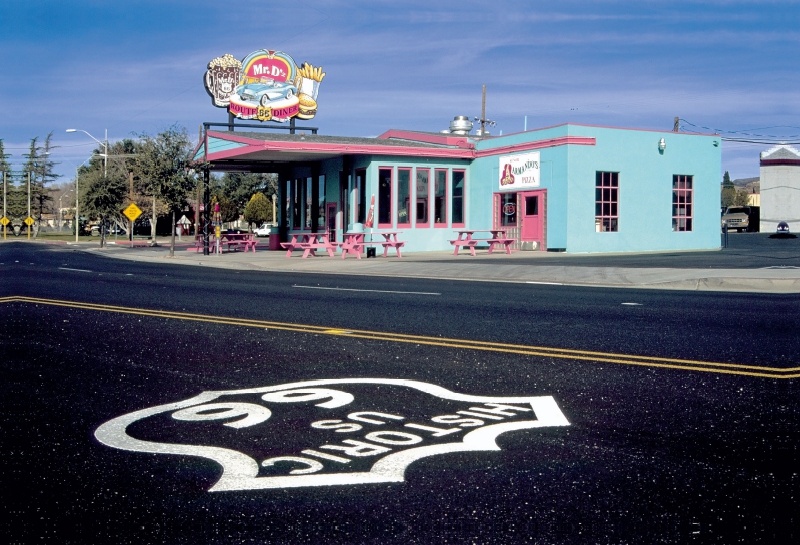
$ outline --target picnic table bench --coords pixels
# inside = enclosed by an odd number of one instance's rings
[[[511,254],[510,246],[515,242],[515,239],[505,237],[506,231],[502,230],[493,229],[491,230],[468,230],[456,231],[458,235],[457,239],[448,241],[454,246],[454,255],[458,255],[460,248],[464,247],[469,248],[471,255],[475,256],[475,248],[478,244],[487,243],[489,246],[488,253],[492,254],[493,250],[496,245],[501,245],[505,246],[506,253]],[[474,233],[491,233],[491,238],[473,238]]]
[[[358,259],[360,259],[365,247],[371,246],[375,247],[379,246],[383,246],[383,257],[388,257],[388,252],[389,248],[395,248],[398,258],[402,258],[401,249],[405,244],[405,241],[399,241],[397,236],[402,231],[376,231],[371,233],[357,232],[359,233],[343,233],[344,241],[336,244],[342,248],[342,258],[344,259],[348,253],[355,254]],[[383,236],[384,241],[378,241],[366,240],[366,235],[374,235],[377,234]]]
[[[210,253],[216,253],[218,247],[221,254],[223,250],[223,245],[227,247],[227,252],[236,251],[243,248],[244,252],[250,251],[255,252],[258,241],[253,233],[237,233],[221,234],[219,242],[219,246],[217,246],[217,239],[213,233],[209,233],[209,247]],[[203,252],[204,248],[203,234],[195,235],[195,240],[193,245],[185,249],[188,251]]]
[[[302,233],[292,234],[292,239],[288,242],[280,244],[282,248],[286,249],[287,253],[286,258],[291,257],[294,250],[303,250],[303,258],[312,257],[316,257],[316,249],[324,249],[330,257],[333,257],[337,247],[335,243],[330,242],[328,232],[322,233]]]

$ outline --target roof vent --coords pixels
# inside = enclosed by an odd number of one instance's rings
[[[450,132],[454,134],[463,135],[468,135],[473,128],[473,124],[470,120],[468,116],[456,116],[453,121],[450,122]]]

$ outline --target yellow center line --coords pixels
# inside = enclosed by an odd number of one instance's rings
[[[758,377],[791,379],[800,377],[800,367],[783,368],[645,356],[538,346],[529,346],[464,339],[457,339],[365,330],[334,328],[327,326],[319,326],[181,312],[167,311],[20,296],[0,297],[0,303],[19,302],[160,318],[277,330],[304,333],[344,336],[377,341],[394,342],[440,347],[554,358],[559,359],[589,361],[672,369],[697,371]]]

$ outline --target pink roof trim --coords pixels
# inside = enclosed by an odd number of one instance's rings
[[[463,148],[474,149],[474,144],[470,142],[466,136],[456,136],[441,134],[420,133],[418,132],[392,129],[378,136],[379,139],[388,139],[392,138],[444,145],[455,146]]]
[[[483,150],[402,146],[395,146],[306,142],[264,141],[226,134],[214,133],[209,131],[208,135],[245,144],[248,146],[214,153],[208,155],[208,160],[215,160],[243,155],[259,151],[278,151],[290,153],[325,153],[333,155],[340,154],[365,154],[391,156],[433,157],[470,159],[565,145],[597,145],[594,137],[565,136],[492,148]]]
[[[592,146],[596,145],[596,139],[592,137],[566,136],[553,138],[498,147],[476,151],[476,157],[484,157],[544,148],[566,145],[583,145]]]

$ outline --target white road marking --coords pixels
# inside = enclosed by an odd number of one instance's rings
[[[633,302],[624,302],[620,304],[622,305],[629,306],[642,306],[642,304]]]
[[[562,283],[554,282],[532,281],[527,281],[526,284],[530,284],[549,285],[556,285],[560,286],[565,284]]]
[[[59,267],[60,270],[64,270],[82,272],[88,272],[88,273],[92,272],[91,270],[87,270],[71,268],[63,267]]]
[[[364,292],[383,293],[404,294],[427,295],[441,295],[441,293],[431,292],[396,291],[384,290],[355,289],[311,286],[293,285],[294,288],[311,289],[342,291]]]

